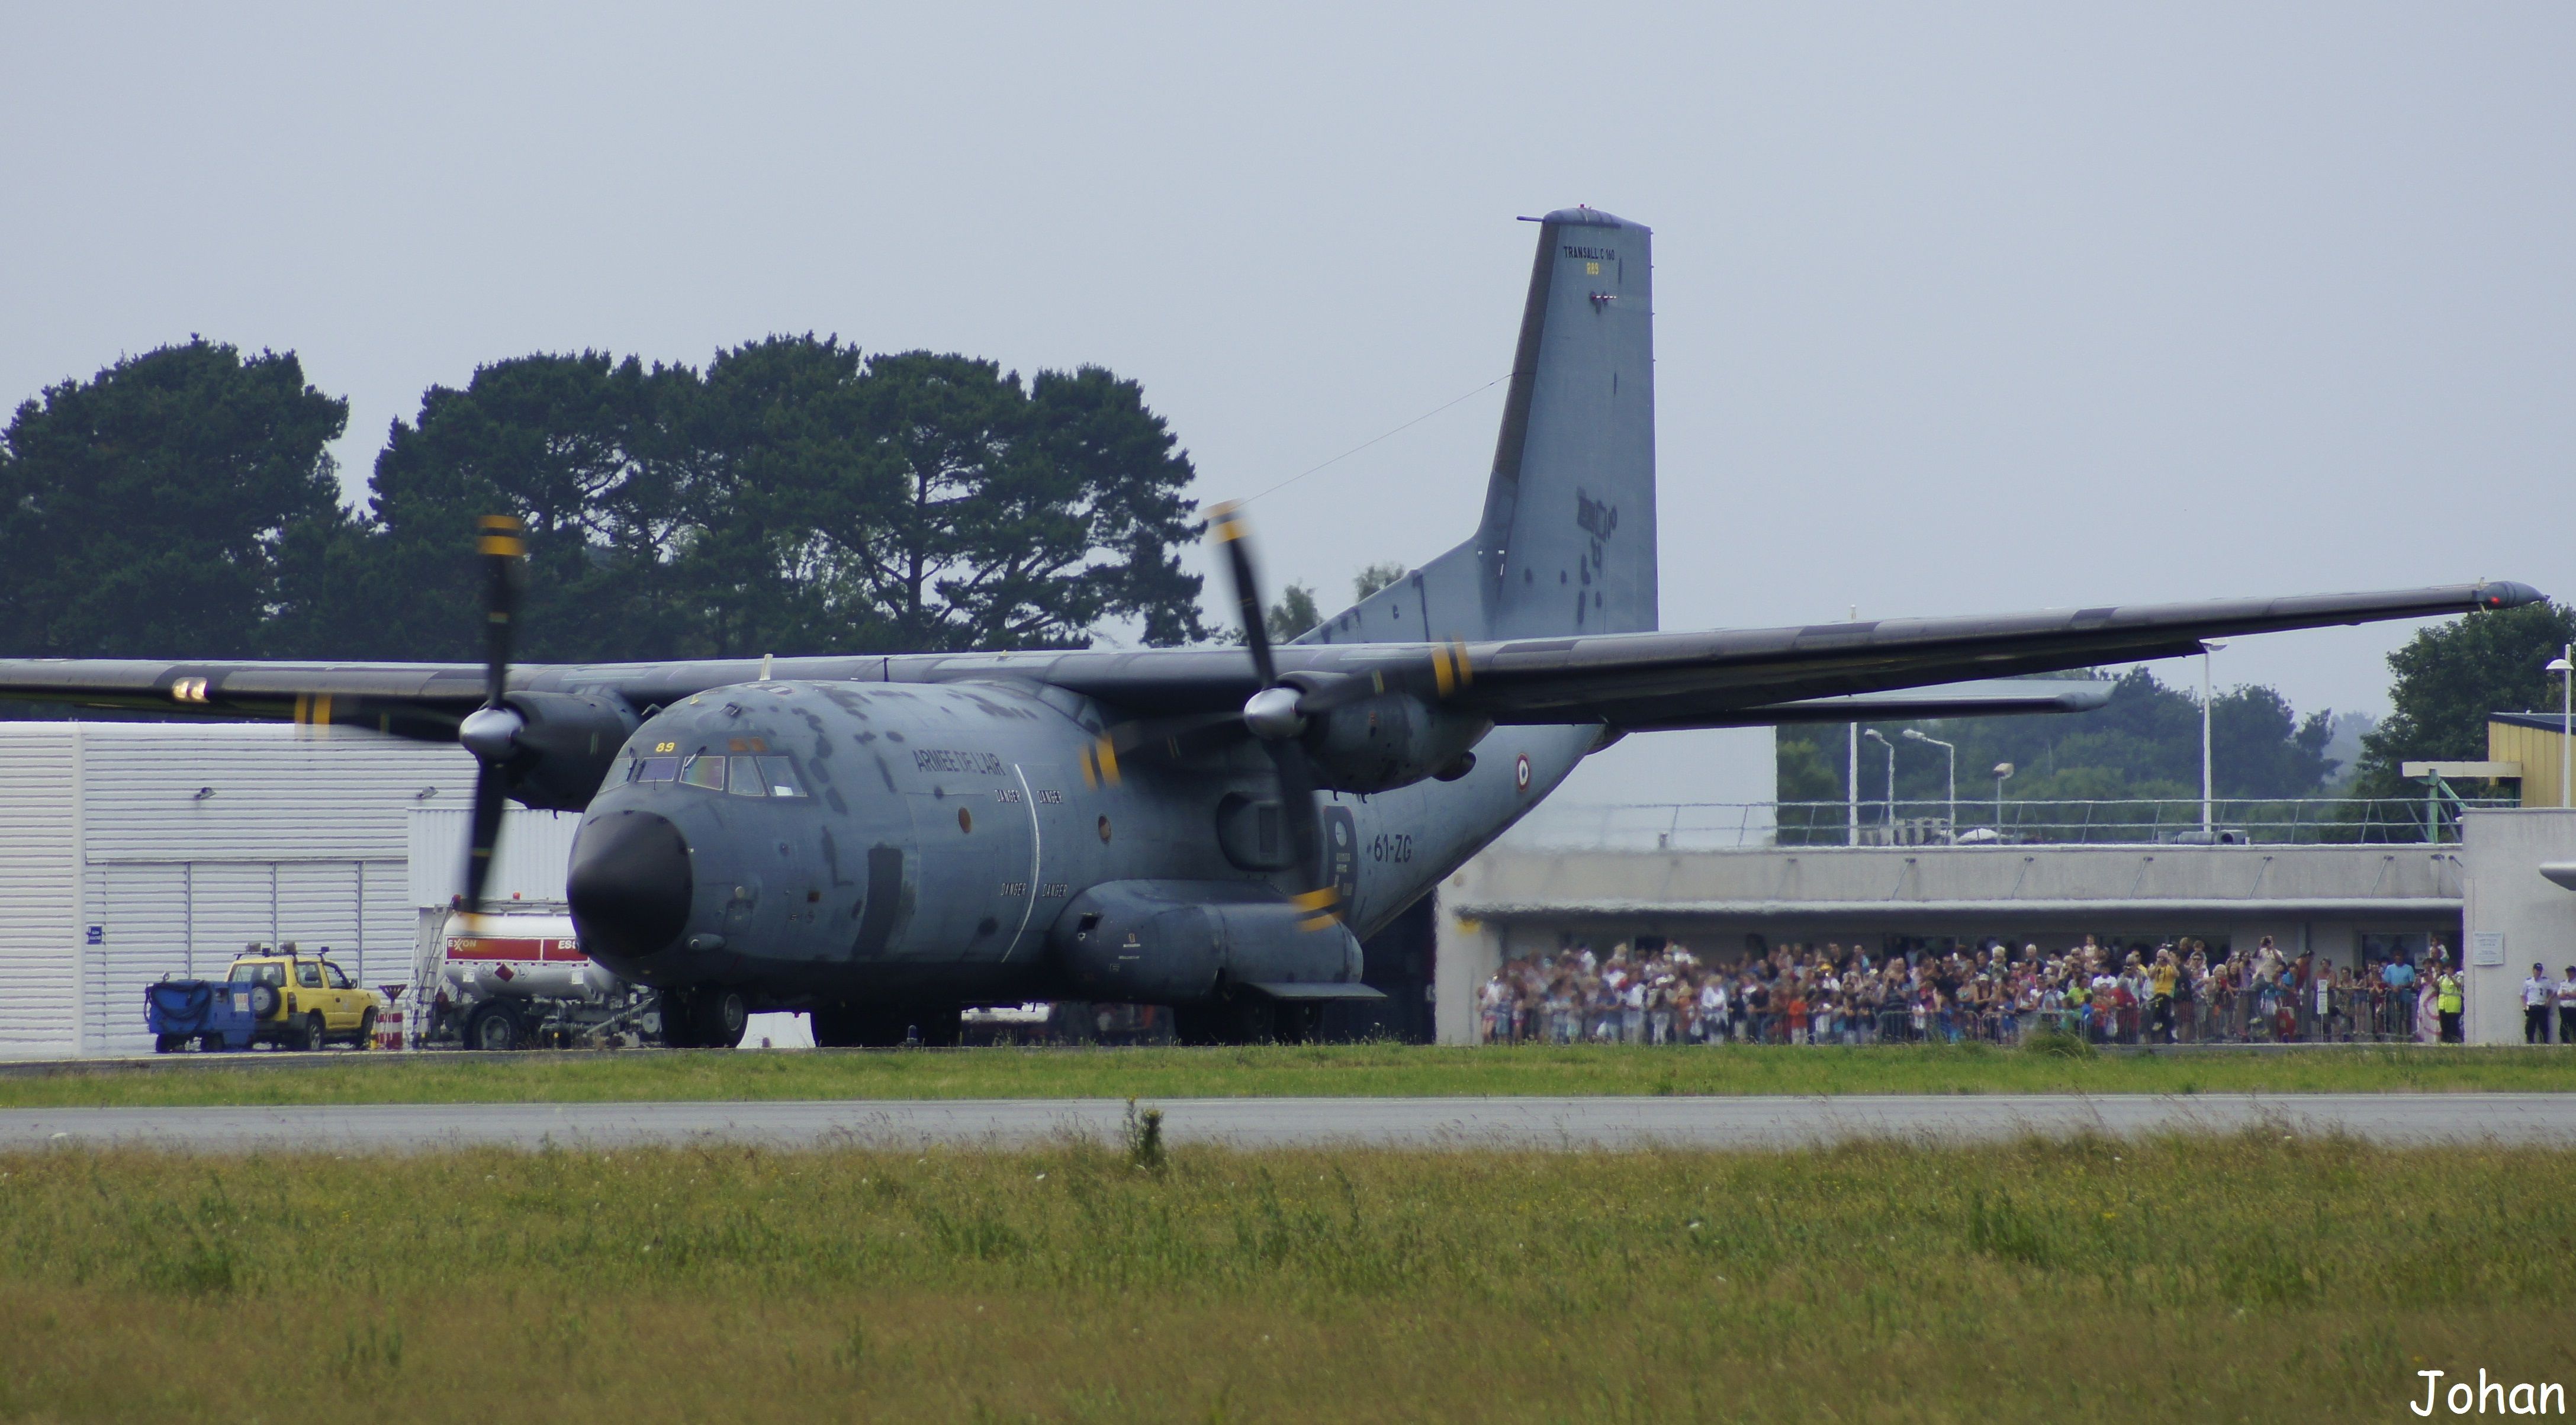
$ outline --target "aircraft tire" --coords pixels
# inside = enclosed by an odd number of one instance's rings
[[[662,990],[660,998],[664,1045],[674,1049],[735,1048],[741,1044],[749,1019],[748,1001],[740,991],[719,985],[703,985],[685,989]]]
[[[740,1045],[748,1023],[747,1001],[740,991],[720,986],[700,986],[688,989],[667,989],[659,992],[663,1045],[673,1049],[734,1048]]]
[[[698,1035],[706,1047],[730,1049],[739,1047],[747,1030],[749,1014],[747,999],[740,991],[712,985],[695,996],[699,1011]]]

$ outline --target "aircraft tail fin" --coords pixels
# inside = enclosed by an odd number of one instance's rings
[[[1516,638],[1647,631],[1658,627],[1650,230],[1594,209],[1577,207],[1543,218],[1483,514],[1476,536],[1307,634],[1307,640],[1334,643]]]

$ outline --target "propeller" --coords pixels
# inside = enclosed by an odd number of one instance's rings
[[[486,686],[484,703],[461,721],[457,739],[478,761],[461,904],[467,911],[479,911],[508,796],[507,764],[520,753],[518,738],[525,729],[525,718],[505,699],[518,598],[518,566],[524,555],[524,525],[509,516],[486,516],[479,518],[478,556],[485,564]]]
[[[1339,922],[1344,914],[1339,891],[1329,873],[1321,840],[1318,780],[1300,738],[1316,695],[1280,679],[1270,641],[1244,520],[1237,505],[1230,502],[1210,508],[1211,532],[1225,552],[1240,621],[1260,686],[1245,704],[1238,721],[1271,758],[1280,794],[1284,827],[1297,851],[1301,890],[1293,902],[1306,914],[1300,928],[1319,931]],[[1224,727],[1237,719],[1219,714],[1209,726]],[[1349,679],[1365,688],[1369,680]]]

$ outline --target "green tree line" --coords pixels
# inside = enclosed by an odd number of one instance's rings
[[[2093,713],[1865,724],[1898,744],[1896,788],[1899,800],[1937,800],[1945,795],[1949,763],[1942,748],[1900,740],[1909,726],[1955,745],[1961,796],[1972,800],[1992,797],[1994,766],[2013,763],[2010,796],[2047,800],[2197,797],[2200,785],[2201,709],[2196,695],[2168,686],[2138,667],[2113,681],[2107,706]],[[2333,734],[2330,711],[2299,717],[2276,689],[2244,685],[2213,696],[2210,709],[2212,758],[2217,796],[2267,799],[2318,795],[2338,769],[2325,750]],[[1785,800],[1837,800],[1845,797],[1846,737],[1844,726],[1783,728],[1778,743],[1780,797]],[[1885,748],[1864,741],[1860,780],[1864,799],[1885,796]]]
[[[512,513],[530,530],[523,654],[537,660],[1081,646],[1112,622],[1157,645],[1202,639],[1198,577],[1182,571],[1177,551],[1197,533],[1190,460],[1135,383],[1093,366],[1023,379],[988,360],[920,352],[865,356],[853,344],[808,336],[755,340],[719,353],[701,369],[598,354],[530,355],[482,366],[462,388],[431,387],[414,417],[394,422],[361,502],[345,507],[330,445],[346,430],[347,402],[309,385],[294,353],[243,352],[202,338],[129,358],[22,403],[0,437],[0,655],[471,659],[479,653],[478,577],[469,555],[475,516]]]
[[[298,357],[191,338],[49,388],[17,407],[0,439],[0,656],[454,659],[480,655],[472,519],[514,513],[530,527],[524,656],[548,660],[1080,646],[1111,624],[1158,645],[1204,639],[1199,581],[1178,559],[1198,530],[1189,458],[1135,383],[1096,366],[1023,378],[988,360],[923,352],[865,355],[855,345],[810,335],[748,341],[696,368],[597,353],[528,355],[481,366],[461,388],[432,386],[411,418],[394,421],[360,501],[346,506],[330,446],[346,432],[348,403],[309,384]],[[2553,602],[2430,625],[2392,656],[2391,716],[2365,740],[2355,769],[2333,765],[2327,713],[2298,717],[2275,689],[2240,686],[2212,704],[2216,792],[2232,799],[2313,795],[2348,773],[2360,795],[2403,795],[2402,760],[2483,758],[2489,710],[2557,708],[2561,685],[2543,666],[2576,636],[2576,610]],[[1930,722],[1925,731],[1957,744],[1963,792],[1991,794],[1990,767],[2015,763],[2010,795],[2037,798],[2181,797],[2198,794],[2198,702],[2136,669],[2094,715]],[[1845,758],[1840,726],[1784,729],[1778,745],[1783,799],[1840,799]],[[1940,796],[1945,761],[1934,747],[1900,744],[1897,791],[1908,800]],[[1301,634],[1324,613],[1312,589],[1290,584],[1266,614],[1275,639]],[[1365,568],[1353,583],[1360,598],[1404,574],[1394,563]],[[1882,785],[1884,753],[1872,745],[1862,786]]]

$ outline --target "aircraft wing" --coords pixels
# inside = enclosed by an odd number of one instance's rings
[[[458,721],[482,702],[484,673],[479,665],[35,658],[0,660],[0,698],[228,718],[371,726],[395,735],[451,741]]]
[[[2108,704],[2115,683],[2101,679],[1995,679],[1925,688],[1810,699],[1744,709],[1737,717],[1738,725],[1911,721],[1961,717],[2075,713],[2096,710]]]
[[[1292,645],[1277,652],[1285,676],[1324,685],[1360,678],[1418,688],[1451,706],[1509,724],[1601,723],[1632,730],[2082,710],[2096,694],[2080,684],[2017,682],[2015,676],[2194,653],[2207,638],[2515,607],[2544,597],[2530,586],[2499,581],[2407,591],[2063,610],[2014,615],[1837,623],[1771,629],[1644,633],[1451,645],[1387,644]],[[366,728],[443,742],[482,700],[484,669],[474,664],[311,663],[150,660],[0,659],[0,698]],[[640,712],[705,690],[764,678],[893,682],[1004,681],[1058,686],[1142,714],[1234,711],[1259,685],[1238,648],[849,656],[513,667],[511,689],[617,695]]]
[[[2544,597],[2528,585],[2498,581],[2404,591],[2103,607],[1999,616],[1847,622],[1758,630],[1639,634],[1525,641],[1468,647],[1466,674],[1451,701],[1506,723],[1602,722],[1628,731],[1782,721],[1849,720],[1850,713],[1816,717],[1817,701],[2194,653],[2205,639],[2522,606]],[[1871,706],[1862,717],[1908,717]]]

